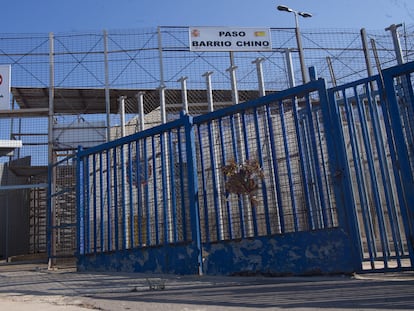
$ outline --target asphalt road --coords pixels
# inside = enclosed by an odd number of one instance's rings
[[[69,311],[82,310],[173,310],[204,310],[356,310],[414,310],[414,272],[378,274],[369,274],[349,276],[275,277],[235,277],[158,275],[114,273],[79,273],[71,269],[49,271],[45,265],[27,264],[16,264],[12,265],[0,264],[0,310],[12,311],[17,310],[65,310]]]

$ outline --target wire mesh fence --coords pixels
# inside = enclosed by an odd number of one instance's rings
[[[93,32],[45,34],[0,34],[0,64],[10,64],[12,69],[12,88],[13,98],[11,109],[16,110],[26,108],[47,108],[59,102],[60,111],[56,108],[52,111],[55,125],[53,131],[62,131],[66,128],[74,134],[73,127],[82,117],[94,129],[97,122],[103,122],[105,127],[112,128],[110,135],[100,132],[96,144],[122,136],[121,119],[118,113],[118,99],[121,94],[127,96],[125,106],[127,134],[162,123],[163,104],[165,105],[167,121],[177,119],[184,108],[183,86],[185,82],[188,112],[194,116],[208,112],[208,88],[212,95],[212,109],[216,109],[258,97],[263,94],[290,88],[287,52],[292,58],[294,84],[301,84],[300,64],[294,28],[271,28],[272,48],[269,52],[199,52],[189,51],[189,27],[159,27],[145,29]],[[354,29],[303,29],[301,33],[306,66],[314,66],[319,76],[325,78],[329,86],[346,83],[367,75],[367,62],[363,48],[361,31]],[[18,139],[23,137],[25,141],[21,152],[35,157],[34,163],[43,164],[48,163],[47,148],[48,120],[44,115],[38,123],[31,118],[0,115],[1,139]],[[397,60],[391,32],[384,30],[368,30],[366,39],[375,43],[375,54],[373,45],[368,46],[368,58],[373,75],[379,71],[375,64],[383,68],[395,65]],[[414,26],[404,25],[398,29],[404,61],[413,61]],[[73,144],[65,141],[55,141],[55,136],[51,142],[57,150],[76,148]],[[258,61],[263,75],[262,94],[258,79]],[[139,91],[143,93],[144,112],[139,111]],[[80,131],[71,139],[82,143]],[[32,88],[39,90],[36,94],[21,93]],[[85,94],[91,90],[101,90],[101,93],[92,92],[88,98]],[[33,146],[33,140],[44,147]],[[78,90],[69,94],[65,89]],[[232,69],[236,82],[232,84]],[[35,97],[36,107],[30,104]],[[145,118],[139,118],[138,114],[145,114]],[[161,87],[166,90],[161,96]],[[43,148],[40,153],[33,150]],[[97,105],[92,107],[92,99]],[[51,89],[54,93],[51,101]],[[30,136],[26,133],[37,133]]]

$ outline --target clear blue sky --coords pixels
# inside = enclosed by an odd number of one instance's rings
[[[283,4],[299,11],[304,11],[312,13],[313,17],[305,20],[301,18],[300,23],[301,28],[346,28],[359,29],[363,27],[369,30],[383,29],[391,24],[405,23],[409,25],[414,24],[414,0],[276,0],[121,0],[13,0],[4,2],[1,9],[2,20],[0,33],[65,32],[97,30],[133,29],[158,26],[254,26],[277,27],[294,27],[294,14],[276,11],[276,5]]]

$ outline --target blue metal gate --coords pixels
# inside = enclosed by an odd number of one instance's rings
[[[381,75],[347,84],[329,90],[329,100],[336,108],[338,127],[338,136],[343,141],[345,172],[348,182],[348,193],[346,194],[349,220],[359,249],[359,256],[362,262],[361,270],[370,270],[411,269],[413,265],[413,217],[414,213],[413,162],[413,108],[414,102],[412,84],[412,75],[414,63],[385,70]]]
[[[372,270],[413,269],[413,246],[414,185],[413,178],[413,95],[411,74],[414,70],[414,63],[382,71],[381,75],[327,90],[323,79],[194,118],[183,115],[180,119],[115,141],[78,152],[77,176],[78,248],[79,268],[89,268],[160,272],[225,274],[242,273],[298,274],[318,272],[327,273]],[[239,179],[239,188],[229,187],[230,176],[222,169],[232,164]]]

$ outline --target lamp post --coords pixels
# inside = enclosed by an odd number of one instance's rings
[[[302,44],[300,31],[299,27],[298,16],[301,16],[305,18],[312,17],[312,14],[305,12],[296,11],[288,7],[283,5],[276,6],[279,11],[289,12],[294,14],[295,18],[295,32],[297,43],[297,47],[298,49],[301,68],[302,78],[302,83],[306,83],[310,80],[308,80],[307,69],[305,64],[303,47]]]

